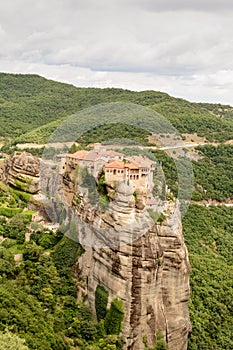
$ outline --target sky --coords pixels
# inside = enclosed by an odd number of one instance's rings
[[[0,71],[15,73],[35,73],[51,79],[70,83],[76,86],[91,87],[118,87],[133,90],[154,90],[166,92],[173,96],[180,97],[193,101],[223,103],[233,105],[233,0],[42,0],[38,1],[26,0],[0,0]]]

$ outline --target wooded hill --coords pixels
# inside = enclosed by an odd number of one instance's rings
[[[172,97],[165,93],[153,91],[147,91],[135,92],[127,90],[112,88],[79,88],[66,84],[57,82],[35,75],[28,75],[0,73],[0,137],[7,137],[15,139],[19,137],[19,142],[46,142],[50,133],[55,129],[64,118],[81,110],[101,103],[116,102],[129,102],[149,107],[166,117],[180,133],[192,133],[197,132],[199,136],[204,136],[210,140],[224,141],[233,138],[233,110],[231,106],[225,106],[218,104],[208,104],[192,103],[182,99]]]

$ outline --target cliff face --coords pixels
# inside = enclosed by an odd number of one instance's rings
[[[88,276],[88,297],[91,307],[95,311],[95,292],[97,285],[104,286],[109,294],[109,305],[114,298],[120,298],[124,303],[124,321],[122,333],[126,340],[126,350],[144,350],[143,337],[147,338],[148,346],[154,346],[156,332],[161,331],[164,335],[170,350],[187,350],[187,341],[190,325],[188,309],[189,291],[189,263],[187,250],[183,240],[180,213],[178,205],[174,203],[166,203],[166,218],[162,224],[154,223],[146,212],[139,212],[134,210],[134,222],[127,225],[125,220],[120,224],[118,220],[113,223],[114,219],[110,209],[111,223],[109,219],[100,225],[105,226],[103,232],[105,239],[111,245],[98,248],[96,242],[93,247],[85,246],[86,252],[80,259],[80,266],[84,274]],[[118,208],[114,207],[114,217],[121,215],[121,207],[118,201]],[[117,239],[113,242],[112,237],[120,237],[118,244]]]
[[[5,166],[3,178],[7,183],[17,188],[26,192],[34,194],[38,193],[39,189],[40,164],[38,157],[33,157],[30,153],[25,152],[21,153],[15,153],[12,158],[5,161]]]
[[[115,199],[111,201],[109,207],[102,213],[86,202],[84,196],[80,195],[79,190],[72,180],[72,174],[68,180],[67,173],[63,176],[63,190],[66,195],[68,206],[74,209],[72,216],[76,223],[78,239],[86,251],[79,260],[79,264],[84,280],[88,280],[86,290],[89,302],[95,316],[95,292],[98,285],[102,286],[109,292],[108,307],[114,298],[120,298],[124,304],[124,319],[122,333],[126,341],[125,350],[144,350],[143,340],[147,339],[148,346],[154,345],[158,331],[162,332],[170,350],[187,350],[188,335],[191,329],[188,308],[188,303],[190,291],[189,286],[189,280],[190,268],[187,250],[182,233],[181,217],[178,202],[168,201],[164,204],[162,222],[154,222],[144,207],[135,206],[135,199],[133,195],[133,189],[124,184],[120,185],[115,195]],[[73,190],[75,194],[73,201],[71,194]]]

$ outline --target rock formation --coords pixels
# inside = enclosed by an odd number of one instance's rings
[[[190,270],[187,250],[183,240],[180,212],[178,204],[174,202],[165,203],[165,214],[163,223],[154,223],[145,210],[140,212],[138,209],[132,208],[132,199],[130,195],[130,189],[123,194],[120,187],[116,202],[110,206],[102,220],[94,220],[94,226],[99,228],[101,234],[93,236],[87,242],[88,229],[82,231],[84,236],[80,238],[86,250],[85,254],[81,257],[79,262],[84,274],[88,276],[88,297],[91,307],[95,311],[95,290],[98,285],[103,286],[109,293],[109,305],[114,298],[120,298],[124,304],[124,321],[122,333],[126,341],[125,350],[144,350],[143,340],[146,336],[148,346],[153,346],[158,331],[162,332],[168,344],[169,350],[186,350],[188,335],[191,329],[188,310],[189,290],[189,274]]]
[[[33,157],[30,153],[24,152],[21,153],[15,152],[12,158],[5,160],[5,167],[4,172],[5,178],[4,180],[11,185],[19,189],[32,194],[38,193],[39,189],[40,164],[38,157]]]
[[[124,319],[122,333],[126,341],[125,350],[144,350],[143,339],[147,341],[148,347],[154,345],[158,331],[162,332],[170,350],[187,350],[188,335],[191,329],[188,310],[189,292],[189,280],[190,268],[187,250],[182,233],[181,217],[178,202],[172,201],[165,201],[162,214],[157,222],[152,219],[144,206],[139,207],[135,204],[134,189],[123,182],[116,190],[115,199],[110,201],[108,208],[102,212],[91,205],[79,191],[71,174],[68,179],[66,172],[63,176],[63,192],[67,201],[67,210],[74,209],[69,215],[70,219],[75,221],[78,234],[78,239],[86,251],[79,260],[79,265],[85,282],[87,279],[86,292],[95,317],[95,292],[98,284],[107,290],[109,296],[108,301],[108,307],[114,298],[120,298],[124,304]],[[73,190],[73,198],[70,197]],[[83,293],[83,283],[81,288]]]

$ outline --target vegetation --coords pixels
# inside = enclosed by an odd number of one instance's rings
[[[198,161],[192,161],[194,176],[194,191],[191,198],[195,201],[210,200],[216,200],[220,202],[225,201],[229,198],[233,198],[233,146],[222,144],[218,146],[206,145],[197,147],[197,150],[202,158]],[[177,196],[178,192],[178,182],[179,182],[177,169],[177,165],[180,167],[185,166],[185,162],[182,158],[178,159],[175,164],[174,159],[168,156],[164,151],[157,150],[152,152],[155,156],[157,160],[161,165],[164,173],[166,184],[174,195]],[[182,185],[184,193],[180,195],[185,195],[185,187],[183,183]],[[154,179],[160,179],[157,175]]]
[[[70,85],[49,80],[36,75],[30,75],[12,74],[0,73],[0,101],[1,105],[0,118],[1,127],[0,136],[6,139],[19,138],[14,142],[34,142],[43,143],[47,141],[50,135],[59,125],[64,118],[85,108],[103,103],[114,102],[129,102],[148,107],[165,116],[177,129],[180,133],[192,133],[197,132],[199,136],[204,136],[208,139],[222,141],[233,138],[233,123],[231,106],[226,106],[206,104],[201,104],[191,103],[182,99],[175,98],[161,92],[149,91],[133,92],[128,90],[109,88],[104,89],[90,88],[77,88]],[[112,139],[117,135],[144,143],[146,142],[146,132],[135,128],[123,125],[112,125],[110,121],[110,125],[95,129],[83,136],[82,141],[86,143],[98,140],[100,141]],[[222,112],[218,113],[221,107]]]
[[[34,349],[43,350],[52,349],[56,350],[71,349],[77,345],[81,350],[92,349],[98,350],[103,349],[108,350],[109,348],[117,350],[122,348],[123,342],[118,336],[107,336],[102,323],[95,323],[92,318],[91,311],[81,300],[77,301],[77,280],[73,279],[72,269],[78,255],[82,253],[78,244],[57,232],[52,238],[52,233],[37,227],[36,231],[31,236],[32,240],[28,243],[23,242],[17,244],[17,236],[12,227],[11,233],[16,239],[8,238],[5,231],[5,239],[0,248],[0,273],[1,277],[0,296],[0,347],[2,339],[9,339],[9,349]],[[23,255],[23,260],[19,263],[14,262],[14,254],[20,250]],[[7,332],[7,326],[12,333]],[[19,347],[15,347],[16,341]]]
[[[145,346],[145,350],[166,350],[168,349],[167,344],[162,333],[160,332],[161,331],[157,332],[156,336],[156,340],[154,345],[151,349],[151,347],[148,347],[147,340],[145,336],[143,340]]]
[[[103,320],[98,323],[93,322],[91,311],[81,300],[77,301],[77,284],[79,280],[73,277],[73,272],[78,276],[75,265],[78,257],[83,253],[83,249],[78,242],[65,236],[59,231],[53,232],[36,223],[31,223],[32,212],[26,210],[11,217],[0,215],[0,234],[3,238],[0,244],[0,305],[0,349],[15,349],[24,350],[28,349],[43,350],[58,350],[73,349],[78,346],[80,350],[93,349],[98,350],[121,349],[124,341],[116,335],[106,334]],[[4,198],[5,205],[17,205],[26,206],[26,202],[29,198],[27,194],[9,187],[1,183],[1,199]],[[67,235],[73,238],[78,237],[74,226],[71,222],[67,230]],[[31,231],[30,242],[25,242],[25,233]],[[15,262],[15,254],[21,254],[23,258]],[[7,345],[3,345],[5,341],[8,341]]]
[[[28,347],[24,345],[26,341],[20,338],[16,335],[7,330],[3,333],[4,332],[0,332],[0,350],[29,350],[29,348]]]
[[[109,123],[109,124],[98,126],[100,127],[95,127],[91,130],[82,135],[77,141],[84,145],[88,145],[88,144],[96,142],[104,143],[107,141],[112,143],[116,142],[120,143],[124,142],[129,143],[130,141],[136,143],[147,145],[149,144],[147,136],[148,136],[148,132],[140,128],[133,126],[119,123],[115,124]],[[118,135],[118,138],[115,136]]]
[[[197,162],[193,162],[194,173],[196,182],[195,191],[193,194],[193,199],[196,200],[210,199],[214,199],[218,201],[224,201],[228,198],[233,198],[233,145],[220,145],[217,147],[209,145],[205,146],[201,146],[197,148],[199,152],[203,157],[203,159]]]
[[[77,241],[74,241],[65,236],[64,236],[57,245],[54,253],[53,258],[55,264],[58,269],[63,271],[63,270],[68,268],[74,265],[78,257],[79,256],[83,253],[83,249]]]
[[[191,293],[190,312],[192,327],[192,332],[189,343],[188,350],[209,349],[207,350],[224,349],[230,350],[233,346],[232,333],[233,291],[232,287],[233,269],[232,235],[233,221],[233,208],[221,207],[214,207],[206,208],[202,206],[195,205],[191,205],[183,221],[183,229],[186,242],[188,247],[191,266]]]
[[[124,318],[124,308],[122,300],[118,299],[114,299],[111,304],[110,308],[107,313],[105,319],[105,325],[106,333],[109,334],[114,334],[119,335],[122,329],[122,322]]]
[[[95,305],[96,313],[98,321],[103,320],[104,320],[107,312],[108,297],[108,293],[103,286],[98,285],[95,292]]]

